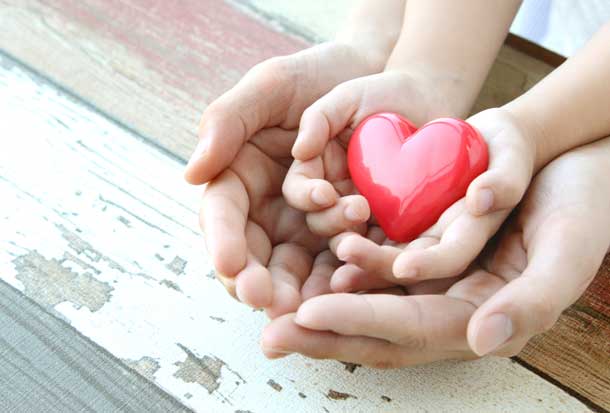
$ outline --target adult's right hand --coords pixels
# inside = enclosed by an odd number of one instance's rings
[[[304,296],[327,290],[330,273],[318,278],[313,263],[320,252],[319,264],[331,259],[325,251],[327,240],[309,233],[302,214],[287,206],[280,190],[286,170],[292,161],[290,153],[302,112],[317,99],[338,84],[350,79],[381,71],[400,31],[405,0],[393,0],[381,8],[371,0],[366,0],[352,15],[351,29],[344,31],[336,41],[316,46],[289,56],[272,58],[252,68],[237,85],[208,106],[202,117],[199,134],[200,140],[186,168],[185,179],[192,184],[208,183],[202,200],[201,221],[207,245],[219,278],[231,294],[253,307],[266,307],[271,317],[295,310],[300,303],[302,282],[311,278],[310,287],[304,287]],[[327,189],[320,193],[321,202],[331,204],[338,195]],[[360,222],[357,213],[353,224]]]

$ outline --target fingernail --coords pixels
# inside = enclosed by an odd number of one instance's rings
[[[487,317],[481,322],[476,339],[475,352],[480,356],[491,353],[505,343],[513,334],[513,329],[512,322],[506,315],[499,313]]]
[[[361,221],[365,219],[366,219],[365,212],[358,205],[352,204],[350,204],[345,208],[344,213],[345,218],[346,218],[351,221]]]
[[[483,214],[488,212],[492,208],[494,195],[490,189],[485,188],[478,191],[475,201],[475,208],[477,213]]]
[[[203,156],[207,150],[209,146],[209,142],[210,140],[205,134],[200,140],[197,145],[189,160],[189,164],[197,160]]]
[[[320,186],[316,186],[311,192],[310,196],[312,201],[317,204],[321,206],[325,206],[330,204],[331,203],[333,198]]]

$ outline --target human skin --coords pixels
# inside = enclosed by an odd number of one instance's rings
[[[394,287],[392,294],[360,294],[338,293],[314,297],[302,304],[296,313],[287,314],[272,321],[262,335],[262,346],[268,358],[279,358],[291,353],[300,353],[312,358],[331,358],[380,368],[399,367],[446,359],[471,359],[484,354],[511,356],[518,353],[532,336],[552,327],[563,310],[579,297],[594,277],[610,245],[610,137],[564,154],[547,165],[534,179],[517,213],[510,218],[477,260],[462,274],[454,278],[423,281],[407,287],[402,291]],[[378,263],[372,258],[360,262],[361,273],[350,281],[348,290],[387,289],[391,285],[373,273]],[[480,334],[484,323],[491,323],[493,334]]]
[[[509,182],[517,183],[523,187],[529,184],[528,173],[533,174],[555,157],[575,146],[594,141],[610,133],[610,88],[610,55],[606,47],[610,39],[610,26],[605,26],[585,48],[529,92],[502,108],[484,112],[468,120],[482,132],[489,142],[500,136],[507,146],[503,152],[511,152],[511,142],[524,143],[522,157],[512,155],[513,162],[505,162],[504,173]],[[332,277],[331,286],[334,291],[352,290],[356,284],[363,288],[363,280],[371,283],[371,274],[385,281],[376,287],[387,287],[397,284],[412,285],[426,279],[458,276],[469,267],[472,260],[510,212],[510,207],[479,215],[468,210],[468,197],[472,192],[472,184],[467,195],[444,213],[437,224],[423,234],[421,238],[407,245],[378,244],[384,242],[383,236],[373,241],[354,233],[340,234],[331,241],[331,248],[339,257],[349,263],[337,269]],[[472,351],[479,355],[493,353],[500,347],[515,345],[517,349],[541,328],[532,327],[540,318],[545,328],[549,328],[558,314],[584,290],[591,278],[578,276],[579,283],[561,282],[542,297],[534,297],[528,292],[530,277],[511,282],[495,294],[487,296],[487,301],[474,312],[468,327],[468,339]],[[600,261],[593,255],[577,250],[581,256],[566,253],[559,257],[554,250],[541,248],[564,268],[569,268],[577,274],[582,274],[586,266],[587,277],[592,277]],[[588,191],[598,191],[596,185],[582,182]],[[559,226],[565,232],[564,237],[571,237],[573,229]],[[487,178],[484,173],[473,185],[479,185]],[[588,226],[599,223],[594,213]],[[520,187],[514,186],[511,190],[518,194]],[[549,266],[547,271],[554,271],[560,268]],[[416,272],[407,271],[415,266]],[[581,242],[587,243],[581,234]],[[590,262],[583,263],[583,257]]]
[[[326,263],[336,260],[327,249],[328,238],[310,233],[306,226],[304,214],[288,206],[281,193],[282,182],[292,158],[290,152],[302,112],[308,106],[335,86],[347,80],[381,71],[385,64],[400,32],[405,1],[386,1],[382,9],[374,0],[361,1],[336,40],[290,55],[273,58],[256,66],[234,87],[209,105],[202,117],[199,134],[200,140],[185,171],[185,179],[194,184],[207,183],[201,206],[200,221],[205,234],[207,249],[213,261],[218,277],[230,293],[248,305],[265,308],[271,317],[296,309],[304,297],[322,292],[316,288],[318,277],[328,278],[330,274],[325,274]],[[357,223],[361,220],[356,210]]]

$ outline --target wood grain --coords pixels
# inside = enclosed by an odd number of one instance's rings
[[[267,320],[263,312],[255,312],[229,297],[217,280],[196,228],[200,190],[180,182],[183,165],[62,93],[0,54],[0,136],[12,138],[0,152],[0,278],[161,387],[193,409],[203,412],[296,412],[413,411],[490,412],[513,411],[537,413],[559,411],[580,413],[588,409],[578,400],[509,359],[491,358],[467,363],[449,362],[392,371],[380,371],[328,361],[311,360],[295,355],[276,361],[265,360],[259,347],[260,334]],[[47,354],[42,352],[38,363],[46,367]],[[57,361],[56,369],[70,368]]]
[[[257,18],[251,18],[219,0],[172,2],[138,0],[132,2],[89,0],[75,3],[68,0],[0,0],[0,48],[52,79],[60,85],[155,144],[184,159],[188,156],[194,140],[197,120],[203,107],[237,80],[251,65],[272,55],[284,54],[306,46],[306,41],[274,31]],[[554,330],[536,339],[520,356],[525,363],[601,407],[609,409],[610,358],[605,346],[610,331],[607,288],[602,287],[608,270],[603,270],[582,300],[562,317]],[[501,51],[473,111],[499,105],[521,94],[552,70],[551,66],[505,45]],[[305,12],[300,12],[282,21],[281,11],[273,13],[263,9],[265,2],[257,1],[254,10],[279,21],[283,30],[290,30],[290,24],[296,25],[295,33],[308,33],[306,24],[298,20]],[[250,1],[240,0],[247,6]]]
[[[33,301],[0,280],[0,380],[0,410],[4,412],[86,412],[192,412],[159,388],[151,385],[146,379],[128,368],[103,349],[93,343],[65,323],[51,315]]]

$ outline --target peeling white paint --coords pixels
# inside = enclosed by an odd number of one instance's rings
[[[265,323],[264,315],[238,304],[226,294],[220,284],[206,276],[211,269],[197,225],[199,190],[182,182],[182,165],[85,107],[73,101],[0,57],[0,270],[0,278],[23,291],[13,259],[34,250],[46,258],[61,260],[67,252],[77,257],[62,264],[79,274],[89,271],[96,279],[113,287],[109,300],[96,312],[64,301],[53,308],[77,329],[121,359],[138,360],[148,356],[160,364],[154,375],[154,382],[197,411],[232,412],[240,409],[261,412],[306,412],[327,410],[331,412],[408,411],[497,412],[587,411],[581,403],[520,366],[505,359],[490,359],[469,363],[441,363],[396,371],[377,371],[359,367],[352,374],[336,361],[319,362],[293,356],[274,362],[264,359],[258,346],[260,332]],[[219,388],[210,394],[201,384],[187,383],[173,375],[187,356],[181,345],[189,349],[197,358],[216,357],[223,361]],[[183,274],[175,274],[167,265],[177,256],[187,261]],[[330,389],[354,395],[358,399],[330,400],[325,397]],[[270,379],[282,386],[282,391],[273,390],[267,383]],[[164,279],[176,284],[181,292],[161,284]],[[222,317],[223,324],[210,317]]]

